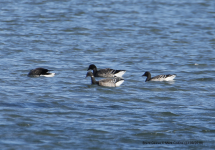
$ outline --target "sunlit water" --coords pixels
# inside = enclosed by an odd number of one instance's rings
[[[214,97],[215,47],[215,0],[209,0],[170,0],[148,1],[144,0],[126,1],[81,1],[77,0],[53,1],[42,0],[30,1],[24,0],[14,1],[0,1],[0,56],[1,68],[0,79],[1,84],[0,93],[0,149],[7,149],[129,149],[160,148],[164,149],[183,148],[214,149],[215,117]],[[114,88],[102,87],[91,84],[90,78],[85,78],[89,64],[94,64],[99,68],[108,68],[128,70],[124,76],[125,81],[120,87]],[[145,82],[146,77],[141,77],[145,71],[150,71],[153,77],[160,74],[178,74],[174,82]],[[57,75],[52,78],[31,78],[27,77],[29,70],[37,67],[42,67],[53,70]],[[200,141],[204,144],[143,144],[143,141],[149,142],[194,141]]]

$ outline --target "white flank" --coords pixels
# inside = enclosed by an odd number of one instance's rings
[[[155,78],[154,80],[154,78],[149,81],[165,81],[165,78]]]
[[[176,76],[177,75],[172,75],[164,79],[164,81],[172,81]]]
[[[55,75],[55,73],[51,73],[48,75],[41,75],[39,76],[50,77],[54,77]]]
[[[164,75],[160,75],[160,77],[156,77],[151,79],[150,81],[173,81],[173,79],[177,76],[173,74],[173,75],[167,77]]]
[[[121,80],[117,82],[116,83],[116,87],[120,86],[124,81],[125,80]]]
[[[115,74],[113,74],[117,77],[122,77],[125,73],[127,71],[121,71]]]

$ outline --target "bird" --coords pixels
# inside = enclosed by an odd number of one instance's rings
[[[112,77],[122,77],[123,75],[126,71],[127,70],[116,70],[108,68],[99,70],[97,72],[97,68],[94,64],[90,64],[92,65],[89,65],[89,67],[87,71],[92,70],[93,70],[93,73],[94,77],[103,77],[107,78]]]
[[[41,76],[48,77],[52,77],[56,74],[54,73],[50,73],[48,72],[53,70],[50,70],[42,68],[38,68],[30,70],[30,72],[28,74],[29,77],[37,77]]]
[[[86,78],[89,76],[91,77],[91,82],[92,84],[96,84],[100,86],[113,87],[117,87],[121,85],[124,81],[124,79],[120,77],[116,77],[112,78],[102,79],[98,81],[96,81],[94,76],[92,72],[89,71],[88,73],[87,71]]]
[[[151,77],[151,73],[147,71],[141,76],[147,76],[146,80],[145,81],[145,82],[150,81],[172,81],[176,76],[176,74],[172,74],[162,75],[158,75],[154,77]]]

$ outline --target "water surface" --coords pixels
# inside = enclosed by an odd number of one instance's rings
[[[80,1],[74,0],[56,1],[41,0],[31,1],[22,0],[18,1],[0,1],[0,54],[1,58],[0,91],[0,125],[1,129],[0,144],[1,149],[117,149],[142,149],[146,148],[155,149],[189,148],[194,149],[214,149],[215,115],[214,103],[215,43],[215,13],[214,8],[215,4],[214,0],[169,1],[143,1],[139,0],[131,1]],[[125,82],[119,87],[115,88],[101,87],[91,84],[90,78],[85,79],[89,64],[94,64],[99,68],[108,68],[128,70],[124,76]],[[161,74],[178,74],[174,82],[146,82],[142,74],[146,71],[150,71],[153,76]],[[53,70],[57,75],[52,78],[31,78],[27,77],[29,70],[37,67],[42,67]],[[204,144],[143,144],[143,141],[149,142],[194,141],[200,141]]]

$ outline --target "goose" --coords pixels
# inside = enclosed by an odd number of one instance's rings
[[[98,81],[96,81],[94,76],[92,72],[89,71],[88,73],[87,71],[86,78],[89,76],[91,77],[91,80],[92,84],[96,84],[100,86],[113,87],[117,87],[121,85],[124,81],[124,79],[120,77],[111,78],[103,79],[102,79]]]
[[[28,74],[29,77],[37,77],[41,76],[48,77],[52,77],[56,74],[54,73],[50,73],[47,71],[52,71],[47,69],[41,68],[38,68],[30,70],[30,72]]]
[[[145,82],[150,81],[172,81],[176,76],[176,74],[161,75],[157,75],[157,76],[151,78],[151,73],[147,71],[141,76],[147,76],[146,80],[145,81]]]
[[[123,75],[126,71],[127,70],[116,70],[108,68],[99,70],[97,72],[97,68],[94,64],[90,64],[92,65],[89,65],[89,67],[87,71],[92,70],[93,70],[93,73],[94,77],[107,77],[105,78],[112,77],[122,77]]]

